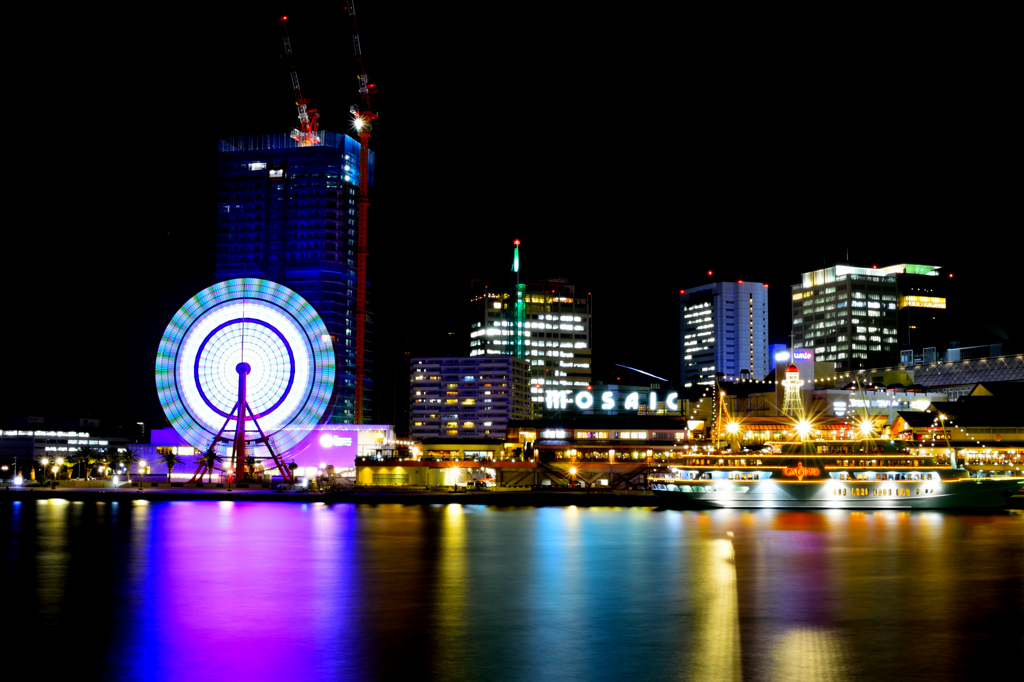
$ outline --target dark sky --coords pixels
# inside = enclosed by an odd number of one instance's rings
[[[372,144],[377,162],[369,238],[379,384],[392,385],[391,361],[403,348],[417,354],[467,352],[463,310],[470,277],[504,279],[513,238],[520,238],[526,278],[564,277],[595,296],[594,355],[597,378],[610,377],[616,362],[675,377],[678,370],[677,291],[715,278],[769,282],[771,342],[785,341],[789,324],[788,288],[802,272],[847,259],[860,265],[912,262],[941,265],[955,274],[954,310],[959,340],[968,343],[1019,339],[1019,308],[1007,286],[1020,262],[1020,224],[1010,66],[1004,43],[952,20],[763,15],[639,11],[559,10],[530,5],[426,4],[412,9],[362,0],[358,6],[368,70],[381,90]],[[8,294],[2,326],[3,376],[0,418],[26,414],[99,416],[109,421],[162,421],[153,385],[153,360],[162,330],[183,301],[213,282],[217,137],[288,131],[296,120],[275,14],[77,14],[20,33],[10,71],[8,110],[22,123],[9,127],[8,206],[0,271]],[[326,130],[345,130],[357,91],[347,16],[342,7],[285,6],[302,85]]]

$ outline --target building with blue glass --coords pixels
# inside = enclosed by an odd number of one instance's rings
[[[303,146],[284,133],[219,140],[218,158],[218,198],[216,276],[218,281],[240,277],[261,277],[289,286],[313,305],[327,326],[336,350],[337,378],[328,423],[351,423],[354,419],[356,264],[360,142],[343,134],[321,131],[321,145]],[[372,422],[372,307],[368,304],[365,365],[368,371],[364,392],[364,420]],[[372,187],[374,160],[371,152],[369,170]]]
[[[728,378],[741,376],[745,373],[753,380],[762,380],[769,373],[768,314],[767,284],[740,281],[713,283],[681,291],[679,297],[680,311],[681,379],[685,389],[697,385],[714,385],[716,374],[723,374]]]

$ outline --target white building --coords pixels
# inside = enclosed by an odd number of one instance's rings
[[[529,363],[531,400],[544,404],[546,391],[562,390],[574,393],[585,389],[592,384],[591,339],[591,295],[577,295],[574,286],[563,280],[549,280],[524,286],[518,294],[498,293],[499,286],[479,282],[471,301],[472,318],[470,326],[470,357],[507,355],[521,357]],[[517,308],[517,295],[522,297],[521,307]]]
[[[684,387],[702,384],[713,385],[716,373],[722,373],[728,377],[740,377],[745,370],[753,380],[762,380],[769,373],[768,313],[767,283],[738,281],[714,283],[680,291],[681,376]]]

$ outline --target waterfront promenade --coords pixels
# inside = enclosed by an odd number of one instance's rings
[[[144,487],[126,486],[114,488],[60,487],[53,489],[38,486],[26,487],[11,487],[0,489],[0,500],[64,499],[73,501],[174,500],[249,501],[350,503],[371,504],[407,504],[420,505],[457,503],[499,506],[569,506],[657,507],[659,503],[649,491],[615,491],[589,492],[578,490],[491,489],[465,492],[453,492],[445,490],[409,490],[378,488],[354,489],[349,491],[324,493],[287,491],[281,492],[259,487],[247,488]]]

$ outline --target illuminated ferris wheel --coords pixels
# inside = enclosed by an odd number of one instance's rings
[[[185,441],[205,454],[213,451],[240,475],[245,469],[247,456],[271,461],[287,481],[291,476],[282,456],[301,441],[320,420],[330,404],[335,378],[335,356],[332,342],[323,320],[305,299],[285,286],[261,279],[247,278],[224,281],[201,291],[178,310],[167,327],[160,342],[156,362],[157,395],[171,425]],[[216,458],[202,459],[196,477],[216,468]]]

